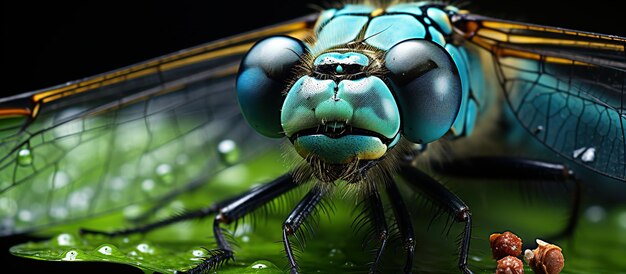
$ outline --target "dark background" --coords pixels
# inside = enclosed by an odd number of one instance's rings
[[[154,1],[143,4],[108,1],[72,3],[17,1],[2,3],[2,57],[0,61],[0,97],[42,88],[104,72],[227,36],[297,17],[315,11],[308,4],[323,5],[332,1],[235,1],[231,0],[218,4],[216,0],[194,1],[178,1],[165,4]],[[589,2],[585,5],[562,1],[530,0],[525,1],[478,0],[469,2],[468,9],[479,14],[508,19],[625,36],[623,11],[606,1]],[[25,237],[0,238],[0,259],[2,271],[9,270],[22,273],[46,272],[50,273],[89,272],[99,273],[117,271],[143,273],[129,266],[89,263],[73,264],[27,260],[11,256],[7,251],[10,246],[25,241]],[[541,5],[548,2],[555,6],[551,7]]]

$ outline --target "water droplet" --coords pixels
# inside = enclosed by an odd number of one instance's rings
[[[471,260],[478,262],[482,261],[483,259],[481,257],[475,256],[469,256]]]
[[[123,214],[125,218],[129,219],[133,219],[139,217],[142,213],[142,211],[141,206],[137,205],[130,205],[126,207],[125,207],[123,211]]]
[[[123,190],[127,185],[127,183],[125,179],[121,177],[114,177],[111,181],[109,185],[111,189],[116,190]]]
[[[99,254],[100,253],[106,255],[112,255],[113,253],[113,247],[106,245],[102,246],[98,249]]]
[[[18,219],[21,221],[25,222],[29,222],[33,220],[33,216],[32,212],[31,212],[27,210],[20,210],[18,214]]]
[[[588,147],[583,147],[573,151],[573,158],[580,158],[581,161],[586,162],[593,162],[595,159],[595,155],[596,149],[592,147],[586,148]]]
[[[149,245],[145,243],[140,243],[142,244],[138,244],[136,248],[137,250],[143,253],[153,254],[154,253],[154,249]]]
[[[154,181],[150,179],[147,179],[143,181],[141,185],[143,190],[149,192],[153,190],[154,188],[155,183]]]
[[[538,125],[540,126],[535,127],[532,132],[533,132],[534,135],[537,135],[544,131],[544,127],[542,125]]]
[[[248,243],[250,241],[250,237],[248,236],[242,236],[241,238],[241,242]]]
[[[602,221],[606,216],[606,212],[604,208],[600,206],[596,205],[587,208],[584,213],[586,218],[591,222],[596,223]]]
[[[60,206],[52,206],[50,210],[50,216],[57,219],[62,219],[66,218],[69,214],[68,210],[64,207]]]
[[[262,269],[267,268],[267,265],[260,263],[259,263],[252,265],[251,268],[254,269]]]
[[[59,246],[72,246],[76,244],[76,242],[73,236],[69,234],[65,233],[58,235],[56,239]]]
[[[33,160],[33,157],[30,149],[24,148],[25,149],[21,149],[18,153],[17,161],[19,165],[23,166],[27,166],[32,164]]]
[[[77,259],[78,253],[78,252],[74,250],[69,250],[71,251],[66,252],[64,257],[60,260],[67,261],[75,261],[79,259]]]
[[[172,167],[168,164],[161,164],[157,166],[155,171],[157,175],[161,180],[163,182],[167,184],[171,184],[172,183],[174,179]]]
[[[50,189],[60,189],[64,187],[69,184],[70,180],[69,176],[64,172],[62,171],[58,171],[52,175],[52,180],[50,180]]]
[[[250,224],[244,223],[243,224],[239,224],[236,228],[234,232],[234,236],[236,237],[240,237],[251,233],[252,231],[252,227]]]
[[[205,256],[207,255],[205,251],[206,250],[199,249],[195,249],[197,250],[192,250],[192,255],[195,257],[191,258],[190,259],[190,260],[197,261],[203,261]]]
[[[217,149],[218,151],[219,156],[222,162],[227,165],[231,165],[235,163],[239,160],[239,150],[237,145],[234,141],[229,139],[225,139],[218,143]]]
[[[91,200],[92,199],[94,190],[88,187],[86,187],[86,188],[72,192],[69,197],[69,205],[72,209],[79,210],[83,210],[87,209]]]

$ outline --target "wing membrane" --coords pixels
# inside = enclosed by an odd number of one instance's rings
[[[239,145],[241,162],[253,158],[260,149],[273,147],[270,140],[260,137],[251,130],[240,115],[234,89],[236,72],[241,58],[257,39],[270,35],[289,35],[302,39],[307,36],[317,16],[312,15],[279,25],[197,47],[108,73],[44,90],[24,94],[0,100],[0,234],[5,235],[29,231],[54,224],[112,211],[142,201],[157,199],[184,188],[189,183],[200,179],[205,181],[228,165],[236,162],[225,163],[216,148],[221,141],[230,140]]]
[[[626,118],[625,114],[626,98],[626,57],[625,52],[626,38],[501,20],[467,14],[462,14],[454,18],[455,31],[464,38],[492,53],[494,59],[499,82],[505,92],[506,99],[521,124],[541,142],[561,155],[597,172],[623,181],[626,180]]]

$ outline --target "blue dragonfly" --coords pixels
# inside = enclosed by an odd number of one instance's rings
[[[462,272],[470,273],[467,263],[471,238],[472,216],[468,206],[418,165],[437,158],[442,149],[461,150],[476,139],[489,137],[496,128],[495,117],[507,117],[573,167],[559,163],[498,155],[439,160],[431,169],[454,176],[535,180],[578,180],[573,170],[581,167],[611,180],[625,181],[623,110],[625,81],[624,38],[506,21],[474,15],[454,7],[435,3],[422,2],[380,6],[370,5],[346,5],[247,34],[211,43],[102,75],[2,100],[3,133],[1,169],[3,205],[2,234],[20,233],[121,208],[145,200],[162,201],[196,187],[228,167],[253,158],[267,148],[281,146],[276,140],[288,139],[298,160],[291,171],[268,183],[186,215],[129,230],[112,232],[84,231],[93,234],[120,235],[142,232],[186,218],[215,215],[214,231],[217,248],[190,272],[211,269],[234,258],[233,249],[219,227],[232,223],[256,209],[311,180],[313,185],[283,223],[283,242],[291,273],[299,271],[290,240],[338,181],[357,190],[367,208],[367,215],[380,241],[370,271],[375,272],[387,244],[388,219],[393,218],[406,250],[405,273],[413,269],[415,241],[410,217],[397,184],[403,182],[421,192],[463,225],[458,265]],[[204,161],[205,168],[177,163]],[[513,132],[504,137],[514,139],[525,132]],[[383,205],[381,194],[389,195],[389,205]],[[238,146],[239,157],[232,157],[234,144]],[[383,210],[385,206],[393,209],[392,217]],[[96,180],[85,174],[99,174]],[[136,195],[150,189],[150,195]]]

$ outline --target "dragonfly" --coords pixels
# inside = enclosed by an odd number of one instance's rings
[[[215,216],[214,232],[217,246],[193,271],[210,269],[237,256],[220,229],[277,197],[312,180],[312,187],[283,223],[283,244],[291,273],[299,270],[291,242],[302,224],[339,180],[355,188],[367,206],[367,217],[380,241],[370,271],[377,271],[392,218],[405,246],[404,272],[413,270],[414,237],[410,217],[397,184],[406,183],[431,199],[464,226],[458,264],[461,272],[470,273],[467,263],[473,219],[468,205],[414,163],[436,156],[437,147],[454,146],[489,131],[489,119],[506,107],[511,117],[536,140],[572,164],[616,181],[625,181],[623,96],[625,83],[624,38],[507,21],[474,15],[454,7],[435,3],[421,2],[389,5],[345,5],[254,32],[219,41],[90,78],[2,100],[3,133],[2,162],[3,234],[22,233],[115,210],[146,200],[163,200],[194,188],[229,167],[253,159],[266,148],[281,146],[280,141],[287,138],[297,162],[292,171],[266,184],[214,204],[206,215]],[[501,156],[443,161],[441,171],[470,176],[571,180],[575,174],[564,164]],[[502,171],[475,175],[472,170],[486,170],[485,166]],[[143,232],[144,227],[109,234]],[[390,204],[384,206],[382,195],[389,195]],[[203,168],[183,163],[203,162]],[[394,209],[391,215],[382,210],[386,207]]]

